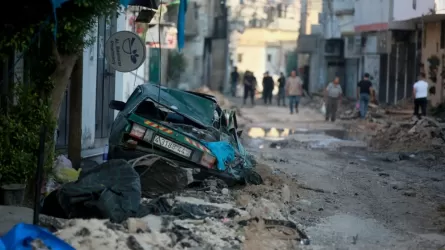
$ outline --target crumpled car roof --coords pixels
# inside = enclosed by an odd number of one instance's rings
[[[172,110],[181,114],[199,124],[206,126],[212,126],[213,119],[214,115],[214,111],[217,104],[213,101],[209,99],[198,96],[181,90],[169,88],[151,83],[147,83],[142,85],[142,95],[151,99],[154,101],[159,103],[164,106],[168,107]]]

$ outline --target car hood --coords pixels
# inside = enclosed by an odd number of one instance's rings
[[[209,99],[205,98],[180,90],[176,89],[172,89],[165,87],[156,85],[151,83],[143,85],[143,95],[162,105],[167,107],[176,112],[194,121],[195,122],[204,126],[212,126],[214,114],[216,107],[216,103]]]

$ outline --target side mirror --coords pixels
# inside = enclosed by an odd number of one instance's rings
[[[126,103],[121,101],[112,100],[109,104],[109,108],[115,110],[120,111],[124,110]]]
[[[237,132],[237,136],[240,137],[241,137],[241,136],[243,132],[243,130],[238,130]]]

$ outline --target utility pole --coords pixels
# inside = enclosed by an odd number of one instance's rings
[[[80,168],[81,160],[81,148],[82,126],[82,110],[83,68],[83,53],[81,53],[76,63],[71,76],[70,89],[69,116],[69,123],[68,146],[68,156],[71,161],[74,168],[76,169]]]
[[[225,65],[226,65],[224,73],[223,92],[227,93],[228,92],[230,91],[230,83],[229,85],[230,77],[230,67],[231,69],[230,60],[230,52],[229,48],[231,33],[231,29],[229,19],[229,14],[231,10],[231,9],[228,5],[226,0],[221,0],[221,4],[223,5],[223,18],[225,25],[225,37],[226,41],[224,49],[225,51]]]

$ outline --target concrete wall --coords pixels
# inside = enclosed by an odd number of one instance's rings
[[[306,18],[306,34],[312,34],[312,25],[320,24],[319,23],[319,13],[321,13],[323,9],[323,0],[304,0],[307,1],[307,13],[301,14],[303,19],[305,14]]]
[[[431,23],[426,23],[424,29],[426,35],[424,40],[425,42],[422,49],[422,57],[421,61],[424,65],[423,71],[426,73],[428,82],[429,82],[430,86],[436,86],[436,95],[430,96],[430,98],[432,105],[436,105],[440,103],[441,99],[440,93],[441,87],[442,78],[439,73],[437,76],[437,83],[433,83],[430,79],[428,58],[434,55],[438,56],[442,62],[442,55],[445,55],[445,50],[440,48],[440,31],[441,27],[440,22],[433,22]],[[440,63],[443,64],[439,66],[439,72],[441,71],[441,67],[445,62]]]
[[[285,52],[294,49],[296,46],[296,41],[298,37],[298,32],[282,30],[263,29],[257,28],[246,29],[244,33],[239,35],[236,51],[234,58],[234,62],[240,71],[250,70],[254,72],[257,78],[261,78],[264,72],[268,70],[271,72],[274,71],[284,71],[285,67],[284,56],[285,58]],[[269,52],[272,56],[273,62],[267,64],[267,55]],[[237,61],[238,54],[242,54],[243,59],[241,63]]]
[[[403,0],[391,0],[394,2],[393,15],[393,21],[399,21],[406,20],[422,16],[423,15],[430,13],[430,10],[435,8],[435,1],[438,1],[436,0],[409,0],[411,1]],[[414,9],[413,3],[415,2],[415,7]]]
[[[283,65],[283,60],[284,54],[283,49],[279,46],[267,46],[265,55],[266,61],[266,66],[265,71],[268,71],[271,75],[275,77],[279,76],[279,72],[284,72],[285,68],[285,65]],[[270,61],[268,60],[269,58],[270,56]]]
[[[378,30],[387,27],[388,23],[390,19],[390,11],[391,7],[390,2],[392,0],[357,0],[354,4],[355,13],[354,14],[354,23],[356,31],[361,31]]]
[[[256,77],[262,77],[262,75],[266,69],[266,62],[265,58],[266,52],[266,46],[262,45],[239,45],[236,50],[237,55],[242,55],[242,62],[236,61],[236,65],[241,73],[247,70],[254,72]]]
[[[363,71],[365,73],[369,73],[372,78],[372,80],[373,86],[378,94],[379,90],[380,78],[380,55],[376,54],[365,54],[363,57],[363,64],[364,62]],[[381,69],[384,70],[386,69]]]
[[[96,98],[97,56],[97,52],[98,46],[97,41],[90,46],[84,49],[83,54],[83,61],[82,104],[82,149],[92,148],[94,144],[95,134],[96,112]],[[91,31],[91,36],[97,36],[97,27]]]
[[[89,47],[85,48],[83,52],[83,68],[82,113],[82,148],[85,152],[94,147],[95,145],[96,107],[97,70],[97,61],[98,43],[96,38],[96,42]],[[116,71],[115,80],[116,78],[115,95],[116,100],[126,100],[125,95],[124,74]],[[125,15],[119,15],[117,22],[117,31],[124,30],[125,24]],[[90,36],[94,36],[97,37],[97,27],[91,31]],[[85,153],[88,155],[91,153]]]

